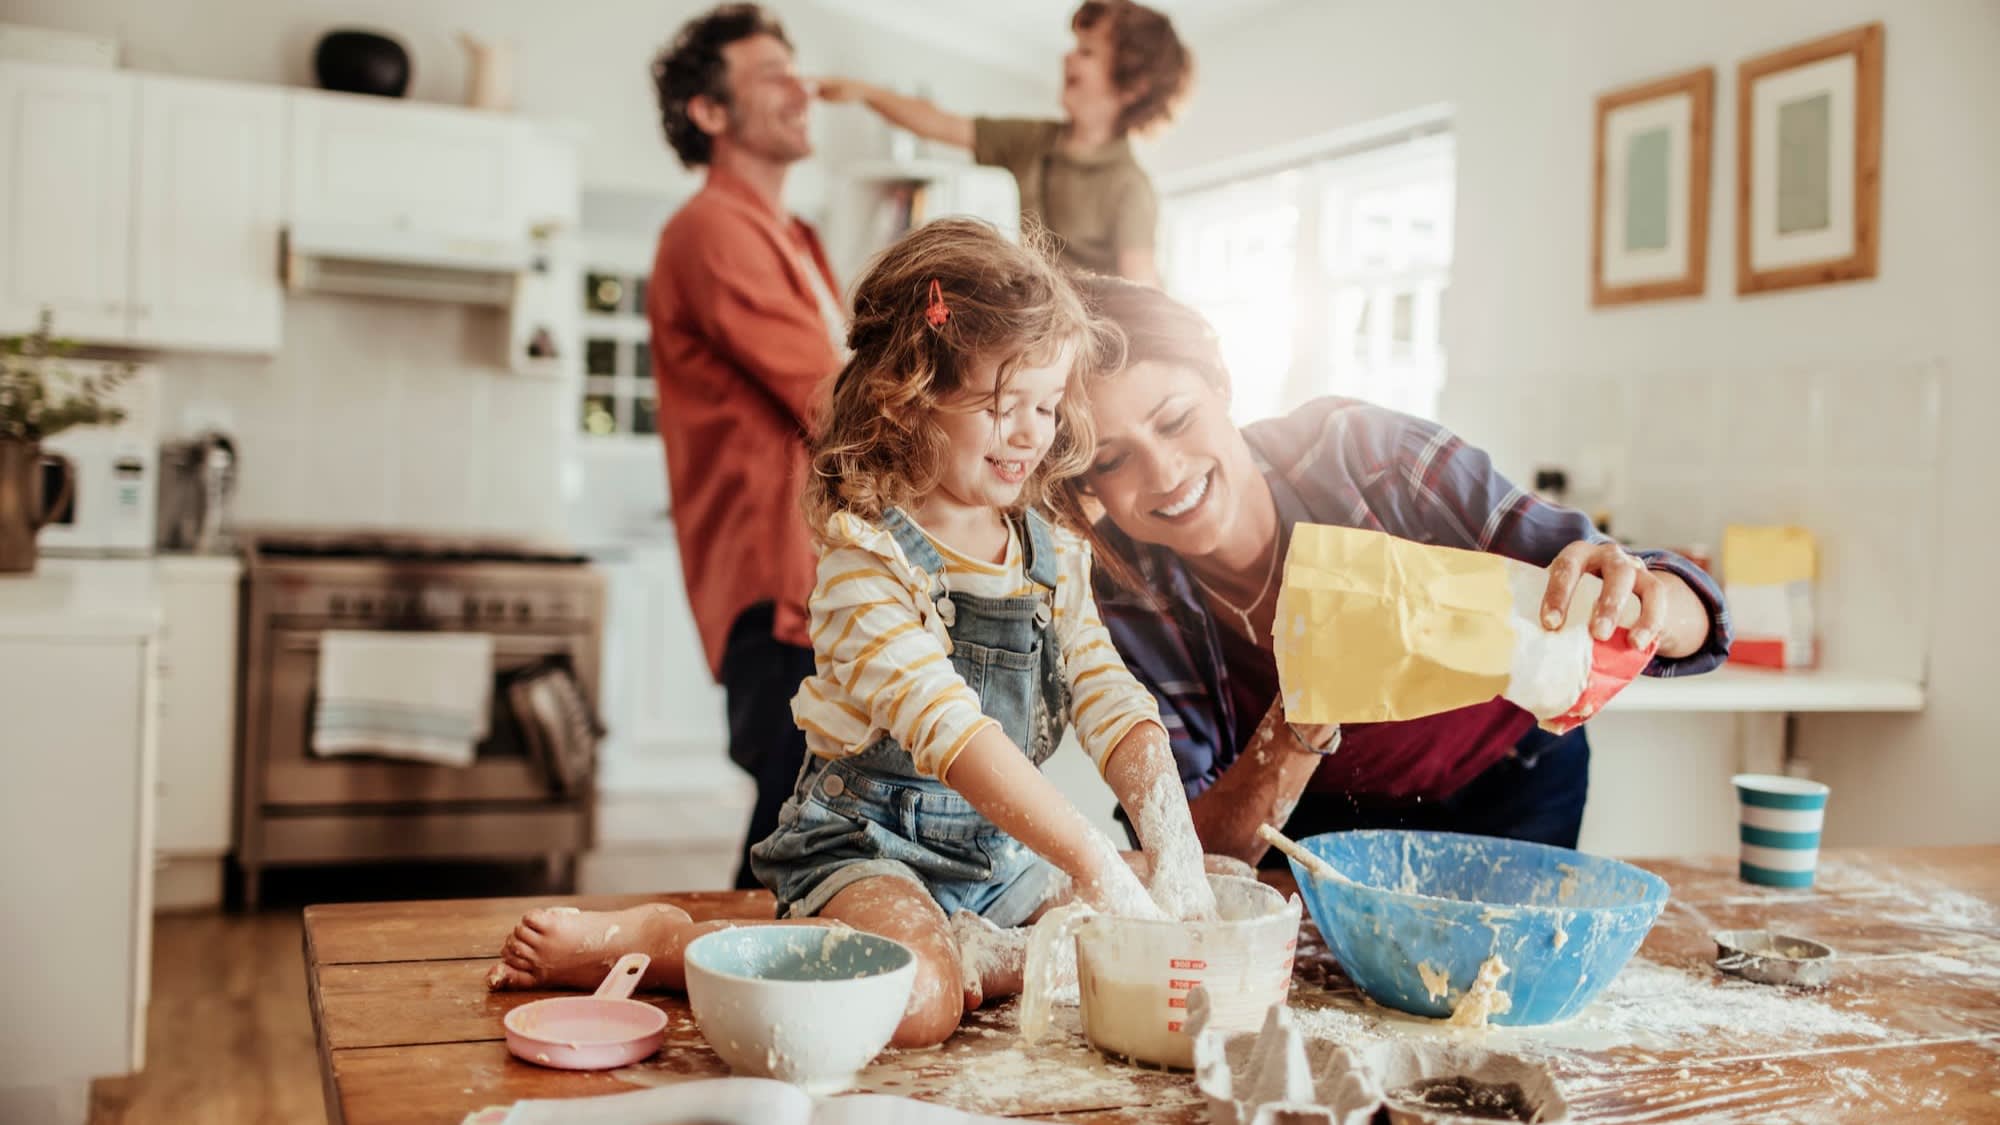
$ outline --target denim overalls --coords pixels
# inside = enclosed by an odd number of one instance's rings
[[[843,888],[871,875],[893,875],[911,879],[926,888],[947,914],[967,909],[1004,928],[1024,924],[1062,882],[1057,870],[987,820],[944,782],[918,775],[910,754],[887,734],[856,755],[834,760],[808,755],[774,833],[751,849],[753,871],[778,897],[779,917],[816,915]],[[928,595],[950,638],[950,664],[980,699],[980,707],[1038,767],[1055,751],[1065,729],[1069,700],[1053,618],[1058,559],[1048,526],[1032,509],[1025,516],[1024,552],[1027,575],[1037,588],[1032,596],[988,599],[950,592],[945,583],[943,557],[900,509],[890,509],[881,520],[909,561],[929,579]]]

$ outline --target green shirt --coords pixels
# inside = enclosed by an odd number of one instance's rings
[[[1149,178],[1134,158],[1129,142],[1124,137],[1083,154],[1060,151],[1064,123],[1056,121],[975,117],[973,151],[976,163],[1006,168],[1017,179],[1023,220],[1036,219],[1057,238],[1063,264],[1115,277],[1119,251],[1154,248],[1159,205]]]

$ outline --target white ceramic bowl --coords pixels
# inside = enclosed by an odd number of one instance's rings
[[[818,926],[750,926],[715,932],[695,940],[685,951],[687,989],[693,1013],[709,1045],[739,1074],[781,1079],[816,1094],[842,1090],[888,1043],[905,1012],[916,974],[916,958],[909,948],[891,939],[851,930]]]

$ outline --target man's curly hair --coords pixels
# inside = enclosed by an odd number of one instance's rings
[[[768,35],[791,47],[780,22],[755,3],[729,3],[718,7],[684,25],[669,44],[654,59],[652,71],[662,126],[667,140],[684,166],[693,169],[710,163],[713,139],[691,120],[687,107],[694,98],[702,95],[723,106],[730,104],[724,47],[760,35]]]

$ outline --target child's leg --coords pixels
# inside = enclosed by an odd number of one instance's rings
[[[651,958],[640,988],[684,990],[685,986],[684,947],[703,934],[740,926],[780,924],[767,919],[745,920],[718,919],[696,924],[685,911],[667,904],[649,904],[620,911],[584,912],[564,906],[527,911],[503,946],[500,959],[487,974],[488,987],[495,990],[520,990],[563,987],[594,990],[619,957],[636,951]],[[820,919],[783,920],[783,924],[827,925],[838,924]]]
[[[931,894],[915,882],[898,876],[878,875],[860,879],[832,896],[820,916],[901,942],[916,953],[917,975],[904,1017],[891,1040],[891,1046],[907,1048],[932,1046],[944,1041],[957,1029],[965,1009],[960,958],[949,921]]]

